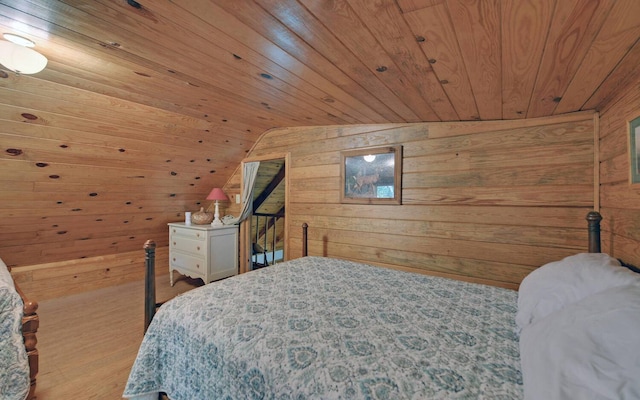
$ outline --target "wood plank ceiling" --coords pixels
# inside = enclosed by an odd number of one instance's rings
[[[98,92],[218,124],[220,133],[254,139],[268,128],[288,126],[398,122],[513,119],[537,117],[599,107],[637,66],[640,59],[640,2],[633,0],[240,0],[150,1],[101,0],[27,1],[0,1],[0,26],[3,32],[19,33],[37,42],[37,49],[49,58],[49,65],[37,78]]]
[[[143,0],[0,0],[0,32],[24,35],[50,60],[45,70],[27,78],[0,71],[0,117],[5,127],[0,135],[7,142],[0,156],[0,164],[23,159],[10,152],[11,140],[32,136],[47,140],[71,140],[76,132],[97,132],[86,145],[107,145],[108,134],[133,144],[143,127],[145,137],[179,153],[171,155],[183,170],[194,167],[187,143],[201,143],[205,134],[207,149],[216,149],[215,162],[199,168],[219,171],[211,181],[183,184],[194,188],[188,200],[203,199],[213,185],[223,185],[263,132],[278,127],[432,121],[457,121],[531,118],[600,108],[640,73],[640,0]],[[167,153],[150,149],[141,160],[120,148],[122,158],[108,159],[117,166],[153,170],[169,162]],[[94,164],[80,184],[107,182],[114,186],[130,176],[98,176],[105,165]],[[58,124],[40,132],[32,115],[21,110],[32,108],[51,120],[73,108],[73,113],[56,120]],[[169,211],[192,203],[159,206],[158,232],[164,232]],[[16,176],[10,181],[14,191],[2,198],[14,201],[31,188],[20,189]],[[99,250],[73,253],[61,250],[58,257],[97,255]],[[48,162],[53,153],[43,146],[31,149]],[[110,228],[121,242],[131,235],[125,228]],[[86,161],[103,155],[75,153],[73,147],[67,152]],[[162,184],[166,175],[147,173],[147,181]],[[109,247],[117,241],[106,235],[94,248]],[[52,229],[34,220],[32,232],[48,232]],[[82,119],[84,103],[99,119]],[[26,252],[14,262],[27,263],[37,260]],[[50,188],[41,173],[27,175]],[[92,228],[75,233],[79,240],[87,238]],[[184,121],[185,131],[170,128],[177,121]],[[28,205],[47,205],[46,199],[33,199]],[[38,233],[43,255],[48,242]],[[175,195],[177,182],[162,196]],[[60,162],[55,168],[71,171],[71,166]],[[16,239],[10,245],[16,250],[23,244]],[[130,116],[146,118],[144,126]],[[77,195],[70,193],[68,203],[73,205]],[[24,134],[22,122],[33,123]],[[126,130],[120,128],[127,116]],[[11,210],[11,217],[23,215]],[[124,117],[114,113],[122,108]]]

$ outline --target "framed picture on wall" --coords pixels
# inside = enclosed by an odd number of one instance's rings
[[[629,146],[630,152],[630,184],[640,184],[640,116],[629,122],[630,136]]]
[[[341,152],[341,181],[342,187],[340,193],[341,203],[371,204],[401,204],[402,149],[401,145],[367,148]]]

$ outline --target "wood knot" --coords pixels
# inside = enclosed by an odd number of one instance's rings
[[[17,156],[23,154],[23,151],[20,149],[10,148],[5,151],[12,156]]]

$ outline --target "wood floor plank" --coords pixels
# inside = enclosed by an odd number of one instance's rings
[[[38,334],[39,369],[36,392],[38,400],[73,399],[91,399],[102,400],[121,399],[128,376],[143,336],[144,294],[144,281],[136,281],[126,284],[65,297],[42,301],[39,306],[40,326]],[[157,301],[163,301],[201,285],[202,281],[182,277],[171,288],[168,273],[156,277]]]

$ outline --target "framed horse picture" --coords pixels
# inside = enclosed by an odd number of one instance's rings
[[[340,203],[373,204],[401,204],[402,149],[401,145],[357,149],[341,152],[341,177],[342,187],[340,193]]]

